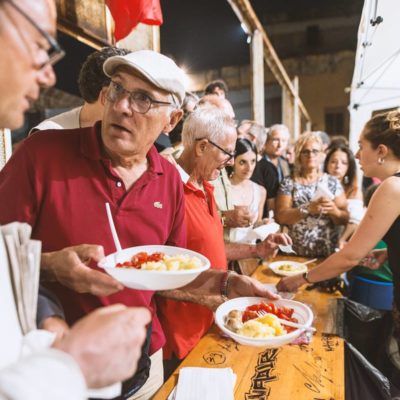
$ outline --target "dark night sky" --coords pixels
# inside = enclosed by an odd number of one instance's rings
[[[161,27],[161,51],[175,59],[179,65],[184,66],[190,71],[218,68],[231,65],[243,65],[249,63],[250,51],[249,46],[246,42],[246,35],[241,28],[239,21],[226,0],[160,0],[164,19],[164,23]],[[251,0],[251,4],[262,22],[269,22],[270,16],[291,20],[320,16],[326,14],[338,13],[343,15],[353,7],[362,4],[364,0],[288,0]],[[71,81],[71,77],[76,77],[83,62],[93,49],[59,32],[59,39],[61,44],[67,51],[67,56],[55,66],[58,79],[57,87],[71,93],[78,94],[76,79]]]
[[[249,47],[246,41],[246,35],[241,28],[239,21],[226,0],[216,0],[212,1],[202,0],[195,1],[187,0],[161,0],[164,19],[164,23],[161,27],[161,48],[162,52],[175,58],[179,65],[184,65],[190,70],[197,70],[220,67],[226,65],[249,64]]]
[[[193,71],[216,68],[229,65],[241,65],[250,63],[250,51],[249,46],[246,42],[246,35],[241,28],[239,21],[228,2],[224,0],[160,0],[164,18],[164,23],[161,27],[161,48],[162,52],[175,58],[179,65],[184,65]],[[252,5],[261,22],[269,23],[271,18],[280,19],[285,22],[300,19],[310,19],[314,17],[331,16],[335,14],[344,15],[353,10],[361,7],[364,0],[251,0]]]

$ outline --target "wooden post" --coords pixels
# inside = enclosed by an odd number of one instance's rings
[[[298,76],[295,76],[293,80],[293,85],[295,93],[295,95],[293,99],[293,133],[294,139],[297,139],[301,132],[300,133],[301,127],[300,123],[299,102],[299,83]]]
[[[132,51],[143,50],[148,50],[160,51],[160,43],[159,26],[152,26],[140,23],[139,23],[137,27],[126,37],[118,42],[117,43],[117,47],[125,48]]]
[[[284,87],[282,87],[282,123],[288,127],[290,134],[291,138],[294,139],[294,129],[293,102],[291,93]]]
[[[252,98],[253,120],[262,125],[265,125],[265,112],[264,89],[264,61],[263,40],[261,32],[259,30],[255,30],[252,35],[251,50],[252,74]]]

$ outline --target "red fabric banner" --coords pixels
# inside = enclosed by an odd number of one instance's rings
[[[163,21],[160,3],[160,0],[106,0],[106,3],[113,17],[115,25],[115,30],[114,35],[117,42],[127,36],[139,22],[150,25],[161,25]]]

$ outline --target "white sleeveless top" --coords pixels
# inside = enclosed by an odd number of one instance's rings
[[[250,181],[251,183],[252,197],[252,201],[248,205],[250,213],[254,214],[254,219],[253,223],[255,223],[258,219],[259,206],[261,198],[262,191],[262,187],[256,183]],[[251,227],[235,228],[231,228],[229,234],[229,241],[235,243],[249,243],[245,238],[249,232],[254,228],[250,226]],[[232,184],[232,191],[235,191],[235,188]],[[247,205],[245,204],[236,204],[239,205]]]

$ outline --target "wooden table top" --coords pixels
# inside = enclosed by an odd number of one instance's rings
[[[306,291],[303,286],[297,293],[295,299],[305,303],[310,306],[314,314],[314,326],[318,329],[309,345],[287,345],[277,349],[265,349],[240,345],[230,339],[220,336],[218,328],[214,325],[179,366],[181,367],[201,367],[232,368],[237,377],[235,389],[235,400],[284,400],[288,399],[305,400],[344,400],[344,344],[341,338],[321,333],[323,327],[329,318],[330,314],[329,301],[334,295],[320,292],[316,290]],[[179,373],[179,367],[155,395],[154,400],[166,400],[177,382]],[[260,265],[253,275],[259,281],[267,283],[275,283],[280,280],[266,265]],[[297,257],[287,257],[277,256],[274,261],[283,259],[304,262],[305,258]],[[246,260],[245,262],[255,264],[257,260]]]

